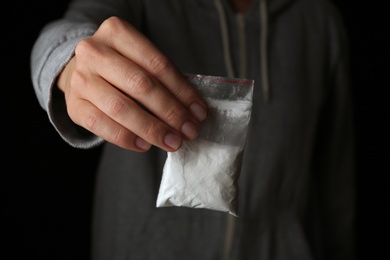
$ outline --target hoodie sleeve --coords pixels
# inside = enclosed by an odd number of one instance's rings
[[[74,147],[87,149],[101,144],[103,140],[77,125],[71,120],[67,113],[64,95],[56,86],[56,80],[58,76],[67,63],[72,58],[76,46],[79,41],[93,35],[102,21],[113,15],[119,16],[135,23],[139,19],[140,1],[131,1],[131,7],[127,1],[121,0],[112,1],[104,0],[93,1],[89,0],[76,0],[71,2],[63,18],[53,21],[45,26],[41,31],[32,49],[30,58],[32,83],[38,100],[40,105],[48,114],[49,119],[61,137],[69,144]]]
[[[63,139],[72,146],[79,148],[90,148],[102,142],[98,137],[90,133],[73,123],[67,113],[65,101],[63,94],[56,86],[56,78],[73,55],[75,47],[80,40],[93,34],[97,27],[92,24],[81,24],[60,20],[47,25],[41,32],[41,33],[32,49],[31,60],[32,81],[36,95],[41,106],[47,112],[50,121]]]
[[[321,224],[322,228],[321,237],[323,244],[322,252],[327,260],[350,260],[355,259],[355,170],[354,154],[355,152],[354,121],[352,95],[352,91],[349,79],[349,58],[346,33],[340,16],[335,9],[331,6],[332,14],[329,20],[329,36],[331,66],[328,98],[322,112],[315,160],[314,178],[319,210]]]

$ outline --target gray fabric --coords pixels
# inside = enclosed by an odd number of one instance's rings
[[[247,59],[248,78],[255,80],[254,101],[239,187],[239,217],[235,221],[230,259],[244,260],[327,259],[354,259],[354,217],[355,209],[353,120],[348,72],[348,56],[344,28],[339,14],[332,4],[324,0],[270,0],[268,6],[268,63],[270,90],[270,100],[264,101],[261,90],[259,1],[255,2],[245,16],[248,54]],[[226,76],[218,13],[212,0],[115,0],[75,0],[63,18],[44,28],[33,48],[31,57],[32,79],[38,100],[64,141],[77,148],[89,148],[104,143],[101,139],[82,130],[70,121],[67,115],[63,97],[54,86],[55,79],[72,54],[77,41],[92,34],[103,20],[111,15],[117,15],[133,23],[149,37],[167,54],[183,73]],[[105,143],[97,178],[93,233],[93,259],[159,259],[221,259],[224,250],[227,214],[215,211],[174,207],[156,209],[155,204],[166,153],[156,148],[144,153],[134,153]],[[239,62],[236,20],[226,1],[222,1],[224,5],[231,46],[233,65],[236,71]]]

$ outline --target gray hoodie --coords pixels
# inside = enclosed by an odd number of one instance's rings
[[[348,76],[348,55],[345,31],[339,13],[328,0],[255,0],[246,14],[235,14],[225,0],[77,0],[71,3],[63,18],[44,27],[32,50],[31,61],[32,79],[38,100],[61,137],[71,146],[85,149],[104,144],[96,182],[92,242],[92,255],[94,260],[153,259],[192,259],[279,260],[290,259],[309,260],[316,259],[343,260],[354,259],[354,221],[355,207],[353,125],[351,98]],[[56,77],[73,54],[76,44],[82,39],[92,35],[102,21],[113,15],[124,18],[141,30],[185,73],[246,78],[255,80],[252,116],[248,131],[242,169],[239,181],[239,217],[235,218],[226,213],[211,210],[180,207],[156,208],[156,200],[166,153],[156,147],[145,153],[127,151],[112,145],[75,125],[66,113],[64,97],[55,86]]]

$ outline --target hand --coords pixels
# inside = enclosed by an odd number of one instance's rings
[[[184,140],[192,140],[198,136],[200,122],[205,119],[207,112],[206,105],[186,79],[170,61],[144,36],[128,23],[116,17],[111,17],[102,23],[100,27],[92,37],[80,41],[76,47],[74,56],[61,73],[58,79],[58,87],[64,92],[69,116],[77,124],[108,141],[123,148],[140,152],[148,150],[152,144],[167,151],[174,151],[178,149]]]

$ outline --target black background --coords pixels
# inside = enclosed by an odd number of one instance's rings
[[[47,115],[40,107],[34,93],[30,77],[30,51],[41,27],[46,23],[61,16],[69,0],[44,1],[39,0],[22,3],[3,3],[1,9],[1,51],[0,56],[2,65],[0,71],[0,75],[2,146],[0,184],[0,239],[0,258],[5,259],[89,259],[91,203],[92,198],[95,166],[101,149],[85,150],[74,149],[65,144],[48,121]],[[390,111],[387,72],[389,65],[389,42],[388,11],[385,7],[386,0],[373,2],[345,0],[335,1],[343,16],[349,37],[351,57],[351,77],[354,94],[355,109],[357,172],[356,176],[358,196],[356,227],[357,233],[357,251],[358,259],[377,259],[387,254],[389,226],[389,197],[386,177],[389,173],[388,163],[390,159],[389,123]]]

